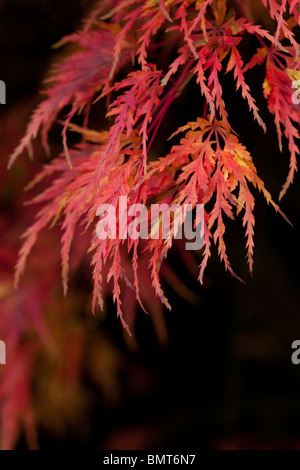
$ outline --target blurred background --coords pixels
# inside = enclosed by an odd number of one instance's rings
[[[32,109],[40,100],[40,94],[50,63],[60,54],[50,47],[62,37],[79,28],[94,3],[87,0],[0,0],[0,41],[1,79],[7,84],[7,105],[0,105],[0,234],[0,339],[7,341],[7,365],[0,368],[0,437],[3,448],[39,448],[120,449],[164,449],[182,451],[192,449],[300,449],[300,367],[291,363],[291,343],[300,337],[300,260],[299,239],[300,185],[298,176],[281,203],[281,208],[292,223],[292,228],[256,194],[255,265],[253,279],[248,275],[244,247],[245,242],[240,222],[228,223],[227,238],[228,252],[235,271],[246,281],[245,286],[226,274],[215,250],[207,269],[204,285],[200,286],[195,279],[200,258],[184,255],[180,247],[172,252],[163,273],[166,292],[172,306],[172,313],[158,308],[154,315],[148,316],[134,306],[134,336],[131,340],[122,330],[112,302],[108,299],[105,313],[93,317],[90,311],[90,274],[88,265],[81,262],[86,245],[84,238],[73,254],[73,273],[68,297],[63,299],[60,283],[59,231],[48,230],[40,237],[18,291],[13,290],[12,275],[21,241],[20,236],[34,219],[35,208],[22,204],[30,197],[22,190],[47,160],[37,143],[34,162],[30,162],[26,155],[20,157],[10,172],[6,169],[8,158],[24,132]],[[251,119],[246,106],[235,92],[231,77],[224,80],[231,124],[254,157],[258,173],[276,200],[288,171],[288,154],[279,153],[274,123],[268,118],[269,131],[266,136]],[[185,95],[173,107],[166,118],[173,128],[197,117],[199,110],[195,100],[196,86],[191,85]],[[266,120],[268,115],[262,93],[263,70],[249,73],[249,81]],[[55,127],[50,136],[53,153],[60,150],[59,128]],[[255,44],[246,44],[250,53],[255,51]],[[157,141],[166,139],[162,132]]]

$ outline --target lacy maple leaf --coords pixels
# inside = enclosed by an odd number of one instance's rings
[[[204,205],[204,246],[199,278],[203,283],[204,271],[211,253],[212,241],[217,245],[220,258],[231,273],[235,274],[228,257],[225,242],[226,218],[233,219],[243,212],[242,224],[245,228],[247,256],[250,272],[253,267],[254,233],[254,194],[249,185],[259,190],[276,211],[280,210],[257,173],[253,159],[232,128],[223,92],[223,74],[230,74],[258,125],[267,131],[264,121],[246,78],[246,71],[259,66],[265,69],[265,79],[261,85],[270,111],[274,117],[281,149],[286,136],[291,157],[289,174],[281,193],[281,198],[293,180],[297,168],[299,105],[293,102],[293,84],[299,77],[299,46],[293,29],[300,24],[299,0],[261,0],[266,12],[277,25],[273,32],[248,19],[247,2],[219,0],[161,0],[157,1],[115,0],[111,9],[106,1],[100,3],[82,31],[65,38],[60,45],[73,44],[78,48],[54,67],[46,98],[33,113],[25,136],[11,157],[10,166],[41,130],[43,142],[47,148],[47,133],[58,115],[67,105],[72,106],[62,124],[63,153],[53,159],[35,179],[30,188],[47,178],[51,180],[49,186],[32,201],[43,205],[33,225],[26,231],[16,271],[17,282],[39,231],[62,221],[61,255],[64,290],[66,294],[71,242],[80,236],[75,229],[79,226],[90,232],[90,248],[94,287],[92,305],[103,307],[103,282],[111,280],[118,314],[127,329],[122,308],[120,280],[124,280],[142,306],[139,284],[139,264],[141,257],[141,247],[148,252],[151,281],[157,295],[166,306],[170,307],[162,288],[159,274],[163,261],[172,245],[176,228],[173,219],[169,239],[125,240],[119,234],[120,219],[115,238],[98,239],[96,231],[99,204],[112,204],[118,213],[120,196],[127,197],[129,208],[139,203],[149,206],[153,198],[161,204]],[[199,88],[199,102],[204,107],[202,116],[177,130],[169,127],[169,135],[184,133],[179,144],[173,144],[168,151],[153,149],[153,145],[162,126],[168,127],[166,112],[193,79]],[[94,102],[101,100],[106,108],[107,124],[95,130],[89,129],[89,114]],[[67,131],[77,132],[82,142],[68,150]],[[250,39],[257,45],[257,52],[251,59],[245,53],[245,45]],[[83,127],[73,124],[72,118],[81,112],[85,112]]]

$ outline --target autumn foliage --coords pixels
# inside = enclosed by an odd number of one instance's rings
[[[24,233],[15,276],[16,286],[23,284],[20,278],[30,251],[36,242],[39,232],[48,227],[58,226],[61,230],[61,257],[63,289],[67,294],[72,245],[78,257],[89,259],[93,281],[92,310],[103,309],[105,297],[111,292],[121,321],[130,334],[132,323],[128,310],[136,299],[143,308],[151,313],[153,298],[171,309],[162,287],[160,274],[167,277],[163,261],[172,245],[172,241],[163,239],[140,241],[113,239],[101,240],[96,237],[97,208],[100,204],[111,203],[118,209],[119,196],[127,196],[129,206],[138,203],[149,205],[153,202],[184,205],[205,204],[204,243],[198,281],[203,282],[205,269],[211,254],[212,246],[216,245],[220,259],[231,274],[236,276],[228,256],[225,243],[227,219],[240,219],[245,231],[247,260],[251,273],[253,267],[255,194],[260,191],[277,212],[281,212],[256,170],[255,155],[251,155],[232,127],[224,96],[223,79],[227,73],[249,108],[249,115],[242,116],[244,120],[252,119],[267,133],[265,119],[247,82],[247,72],[256,68],[263,69],[265,78],[260,85],[269,111],[274,117],[280,150],[287,145],[290,153],[290,169],[280,195],[281,199],[293,181],[297,166],[300,108],[292,99],[294,91],[292,84],[299,76],[299,46],[294,32],[300,23],[300,2],[296,0],[261,0],[262,7],[271,20],[272,29],[268,30],[257,21],[251,6],[254,2],[239,0],[102,0],[80,31],[65,38],[57,45],[65,51],[61,61],[54,66],[46,87],[45,96],[32,115],[25,135],[10,158],[9,168],[27,148],[31,156],[33,140],[40,134],[44,148],[51,159],[26,188],[37,192],[30,203],[37,206],[35,220]],[[199,116],[178,129],[170,128],[165,114],[193,81],[198,87]],[[48,141],[49,131],[56,120],[60,122],[63,152],[53,156]],[[167,153],[161,155],[154,145],[161,126],[168,129]],[[89,124],[91,113],[102,102],[103,118],[99,126]],[[254,40],[257,51],[253,56],[246,54],[244,44]],[[166,51],[167,60],[158,66],[156,59],[158,51]],[[77,134],[78,144],[69,144],[69,135]],[[86,250],[75,250],[83,236]]]
[[[110,264],[106,279],[113,281],[113,293],[119,315],[125,325],[120,297],[120,279],[127,277],[139,299],[138,268],[139,249],[138,241],[129,247],[133,270],[129,274],[122,262],[123,240],[98,240],[95,234],[96,210],[100,203],[118,204],[119,196],[128,196],[129,205],[139,202],[148,203],[155,198],[159,203],[205,204],[205,243],[199,277],[201,283],[213,240],[226,269],[234,274],[227,255],[224,237],[226,216],[232,219],[241,213],[246,236],[247,256],[250,272],[253,266],[254,230],[254,194],[251,186],[263,192],[266,200],[279,210],[257,173],[251,156],[231,127],[223,96],[222,75],[231,73],[237,89],[248,104],[250,113],[266,133],[266,127],[246,79],[246,71],[263,64],[267,75],[262,85],[269,110],[274,116],[281,149],[283,133],[287,140],[291,156],[289,173],[281,193],[281,198],[293,180],[297,167],[299,110],[292,102],[292,81],[297,75],[299,48],[292,30],[300,19],[298,1],[262,2],[277,25],[272,33],[249,20],[247,14],[248,2],[229,2],[224,0],[139,2],[127,1],[100,2],[99,7],[83,30],[64,39],[60,45],[73,44],[77,48],[53,69],[46,98],[33,113],[26,134],[12,156],[10,166],[25,149],[31,147],[32,141],[41,132],[44,146],[48,152],[47,133],[60,112],[69,104],[70,108],[62,123],[63,154],[53,159],[31,184],[30,189],[48,175],[53,177],[49,187],[33,199],[33,203],[43,203],[35,222],[25,233],[16,272],[17,284],[27,257],[41,229],[62,221],[61,253],[64,291],[67,291],[70,249],[77,225],[90,230],[94,288],[92,304],[102,306],[101,286],[104,266]],[[152,155],[151,146],[161,125],[168,125],[164,120],[166,111],[192,79],[199,85],[199,103],[202,94],[203,112],[195,122],[190,122],[174,133],[181,135],[180,143],[171,145],[168,155]],[[157,296],[169,307],[160,285],[159,274],[160,265],[171,244],[165,240],[148,240],[145,248],[151,251],[150,266],[152,282]],[[107,102],[107,125],[97,130],[89,129],[89,113],[94,102],[101,99]],[[171,43],[174,60],[158,70],[150,51],[163,47]],[[246,62],[238,48],[245,37],[251,35],[257,41],[257,53]],[[68,147],[68,130],[81,134],[82,142],[72,149]],[[82,127],[72,125],[72,120],[77,113],[84,113],[84,123]],[[127,64],[127,76],[120,81],[115,78]]]

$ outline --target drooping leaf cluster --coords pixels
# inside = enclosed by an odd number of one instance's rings
[[[274,117],[280,149],[286,141],[290,154],[290,171],[281,191],[281,198],[293,181],[297,166],[300,107],[294,99],[295,91],[294,85],[299,77],[299,47],[295,33],[300,21],[300,2],[295,0],[261,0],[265,13],[273,20],[274,29],[270,31],[250,19],[249,2],[240,0],[121,0],[109,1],[102,0],[81,31],[64,39],[60,46],[72,46],[71,51],[52,71],[45,98],[33,113],[26,134],[11,157],[10,166],[26,148],[31,149],[32,142],[40,132],[44,146],[48,150],[47,135],[53,123],[63,112],[62,133],[63,153],[54,158],[30,184],[30,188],[47,178],[51,184],[31,201],[39,204],[36,220],[26,231],[16,271],[17,283],[29,253],[42,229],[61,223],[61,254],[64,292],[67,288],[71,245],[80,237],[76,229],[89,232],[92,273],[94,285],[92,307],[103,306],[103,281],[111,282],[118,313],[125,327],[120,284],[122,279],[132,289],[141,304],[139,263],[142,248],[148,250],[151,281],[156,294],[166,306],[170,307],[162,289],[159,275],[162,262],[171,246],[174,226],[170,241],[163,238],[125,241],[119,238],[102,240],[96,237],[97,207],[101,204],[113,204],[118,212],[119,196],[126,196],[129,208],[138,202],[148,205],[154,200],[158,203],[204,205],[204,244],[199,276],[201,282],[214,243],[226,268],[235,276],[225,248],[226,218],[234,219],[242,213],[242,223],[245,229],[247,256],[250,272],[253,268],[255,187],[262,192],[268,204],[280,211],[257,173],[253,159],[233,129],[224,96],[223,79],[225,74],[230,74],[238,92],[247,103],[250,113],[242,119],[254,119],[266,133],[267,129],[247,80],[247,71],[262,66],[266,76],[261,85],[270,112]],[[199,118],[178,129],[172,129],[166,119],[166,112],[193,80],[198,86]],[[170,148],[168,154],[158,154],[152,149],[160,127],[169,128]],[[106,124],[91,128],[89,116],[94,103],[101,100],[106,108]],[[172,60],[158,67],[155,56],[166,47]],[[245,55],[244,41],[250,38],[258,45],[254,56]],[[69,131],[79,134],[80,143],[70,148],[68,141]],[[77,115],[83,116],[82,127],[72,122]]]

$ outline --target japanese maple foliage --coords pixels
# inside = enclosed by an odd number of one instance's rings
[[[128,206],[138,203],[149,204],[153,201],[171,204],[204,204],[205,213],[203,258],[198,279],[203,282],[204,271],[211,253],[212,242],[217,245],[220,258],[226,269],[235,274],[228,257],[225,243],[226,218],[235,219],[240,213],[245,231],[247,256],[250,272],[253,268],[255,187],[262,192],[267,202],[280,211],[256,170],[254,160],[232,128],[223,91],[223,74],[230,74],[237,90],[247,103],[250,111],[243,119],[253,119],[267,133],[267,127],[246,78],[248,69],[264,67],[265,79],[261,84],[270,112],[274,117],[280,148],[287,142],[290,153],[290,170],[280,196],[285,195],[297,169],[300,107],[292,101],[294,80],[298,78],[299,46],[294,31],[300,23],[300,2],[295,0],[260,0],[266,12],[274,22],[273,30],[269,31],[251,19],[249,2],[240,0],[146,0],[99,1],[94,13],[81,31],[62,40],[60,46],[72,45],[71,52],[53,68],[45,98],[33,113],[26,134],[11,157],[9,167],[41,132],[43,144],[48,151],[47,134],[53,123],[67,106],[62,124],[63,153],[55,157],[30,184],[30,188],[50,178],[50,184],[31,201],[39,204],[36,220],[25,233],[16,272],[17,284],[30,251],[42,229],[60,223],[62,228],[61,247],[63,286],[66,294],[71,242],[75,243],[80,236],[75,227],[89,232],[92,272],[94,287],[92,305],[103,307],[103,283],[110,280],[118,314],[127,329],[122,306],[121,281],[134,290],[137,300],[143,305],[139,283],[141,275],[139,267],[142,250],[148,250],[151,281],[156,295],[170,309],[160,282],[161,264],[172,244],[172,240],[156,239],[126,241],[118,238],[101,240],[96,237],[96,211],[99,204],[111,203],[118,209],[119,196],[128,196]],[[198,86],[199,118],[177,130],[171,128],[165,118],[166,112],[193,80]],[[107,122],[96,129],[89,127],[91,109],[100,99],[106,107]],[[169,151],[164,155],[153,151],[153,144],[162,125],[170,131]],[[257,45],[256,55],[249,57],[241,45],[251,36]],[[167,49],[171,60],[157,66],[156,54]],[[76,132],[82,141],[69,149],[68,131]],[[82,127],[71,122],[75,116],[83,114]],[[170,233],[174,238],[174,225]]]

